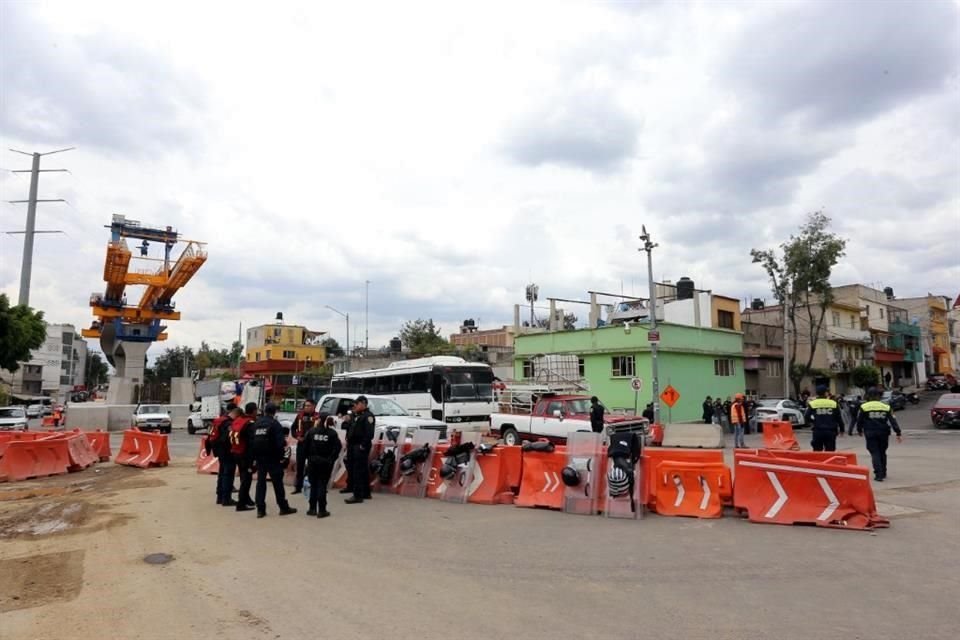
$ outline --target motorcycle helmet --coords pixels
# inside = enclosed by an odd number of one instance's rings
[[[578,472],[573,466],[565,466],[561,472],[561,477],[564,484],[569,487],[574,487],[579,485],[580,481],[580,477]]]
[[[457,470],[457,466],[451,461],[445,461],[442,466],[440,470],[440,475],[444,480],[448,480],[452,478],[456,475]]]
[[[614,466],[608,472],[607,477],[609,496],[616,497],[624,495],[629,492],[629,478],[626,472],[618,466]]]
[[[408,457],[404,457],[400,463],[400,470],[403,475],[410,475],[414,472],[416,467],[415,463],[413,459]]]

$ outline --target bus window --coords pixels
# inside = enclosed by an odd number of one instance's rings
[[[411,375],[398,375],[394,377],[394,393],[402,394],[410,392]]]
[[[430,387],[429,382],[429,375],[426,371],[421,373],[415,373],[410,376],[410,391],[416,393],[426,393]]]
[[[435,402],[439,403],[443,403],[445,399],[444,381],[445,382],[443,374],[439,372],[435,372],[432,377],[431,384],[431,394]]]
[[[394,376],[382,376],[375,379],[376,381],[376,394],[389,394],[393,393],[394,385]]]

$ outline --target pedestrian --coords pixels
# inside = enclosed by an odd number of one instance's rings
[[[232,498],[233,483],[236,472],[236,466],[230,451],[229,440],[230,426],[233,421],[241,415],[241,411],[232,403],[228,403],[222,414],[213,420],[205,441],[205,448],[208,455],[214,455],[218,461],[218,470],[216,488],[217,505],[226,506],[235,506],[236,502]]]
[[[605,408],[599,401],[598,396],[592,396],[590,401],[591,403],[591,407],[590,418],[592,431],[595,433],[603,433],[604,427],[604,416]]]
[[[309,508],[306,515],[321,518],[327,517],[331,514],[327,510],[327,488],[334,465],[340,453],[342,447],[339,436],[335,429],[335,419],[331,416],[325,418],[323,422],[319,421],[305,434],[305,441],[306,473],[310,483]]]
[[[283,481],[285,451],[287,447],[282,425],[276,420],[277,406],[270,403],[265,406],[264,413],[254,423],[251,443],[252,453],[256,463],[257,477],[255,497],[258,519],[266,516],[266,501],[267,477],[269,477],[273,486],[275,497],[281,516],[292,514],[298,511],[290,506],[286,499]]]
[[[848,411],[850,416],[847,433],[852,436],[854,432],[857,422],[860,408],[863,404],[861,395],[857,395],[851,400],[847,402]]]
[[[707,395],[702,405],[702,419],[705,424],[711,424],[713,417],[713,404],[711,396]]]
[[[370,491],[369,464],[369,457],[375,430],[375,417],[369,410],[366,396],[360,394],[354,402],[353,415],[347,436],[347,444],[352,463],[352,497],[344,500],[346,504],[358,504],[372,497]]]
[[[652,402],[647,404],[642,414],[643,417],[648,420],[649,423],[654,424],[655,416],[653,404]]]
[[[837,402],[829,397],[826,385],[820,385],[816,388],[817,397],[809,401],[805,414],[805,421],[812,425],[812,440],[811,444],[814,451],[826,451],[831,452],[836,450],[836,437],[843,434],[842,417]]]
[[[305,444],[305,434],[316,424],[316,406],[312,399],[307,399],[304,403],[303,408],[297,415],[294,420],[291,427],[291,436],[296,439],[296,473],[293,494],[298,494],[302,492],[306,459],[304,454]]]
[[[723,423],[723,405],[722,401],[719,396],[715,398],[713,406],[713,416],[712,414],[713,423],[719,425],[725,429],[725,425]]]
[[[250,495],[250,491],[252,483],[252,473],[253,459],[251,455],[250,442],[252,427],[257,415],[257,403],[250,402],[245,405],[243,415],[239,416],[230,424],[229,439],[229,451],[240,479],[240,483],[236,505],[236,511],[248,511],[254,509],[254,503]]]
[[[857,430],[859,435],[865,436],[867,449],[870,453],[874,472],[874,481],[883,482],[887,476],[887,452],[891,428],[896,434],[897,443],[902,442],[902,432],[890,406],[880,400],[882,395],[879,389],[873,387],[867,390],[867,401],[861,405],[857,420]]]
[[[730,409],[730,419],[733,430],[735,443],[735,448],[746,448],[744,437],[744,431],[748,420],[747,413],[744,403],[744,395],[741,393],[737,393]]]
[[[353,490],[353,460],[351,454],[349,445],[347,444],[344,459],[344,466],[346,473],[346,486],[340,490],[340,494],[352,494]],[[344,441],[349,433],[353,418],[353,411],[348,409],[345,413],[339,414],[340,422],[340,428],[344,431]]]
[[[727,396],[726,400],[721,405],[722,414],[721,417],[721,423],[724,431],[730,431],[732,434],[732,429],[729,420],[732,404],[731,397]]]

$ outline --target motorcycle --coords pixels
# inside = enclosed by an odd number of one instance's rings
[[[910,403],[915,405],[919,403],[920,399],[918,393],[914,392],[910,392],[905,394],[907,399]]]

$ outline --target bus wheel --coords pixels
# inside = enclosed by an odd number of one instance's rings
[[[520,438],[518,432],[513,427],[507,427],[502,430],[502,438],[505,445],[514,446],[520,444]]]

